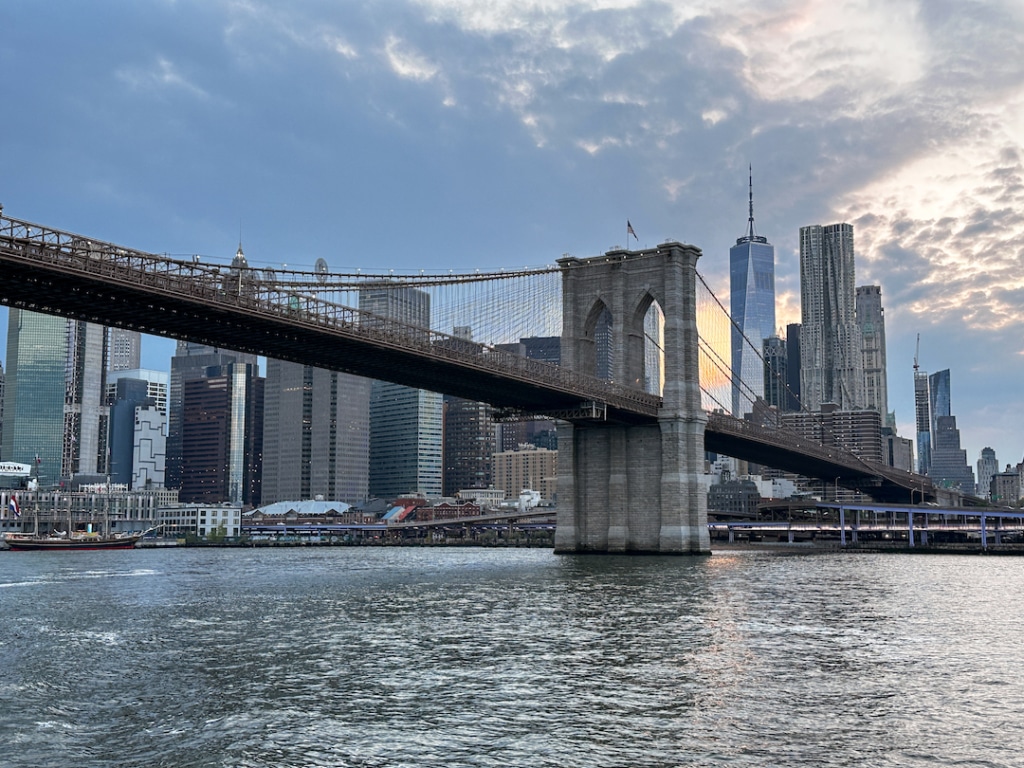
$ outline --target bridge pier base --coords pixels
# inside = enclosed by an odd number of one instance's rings
[[[645,315],[652,303],[658,303],[664,315],[662,407],[656,423],[559,422],[558,515],[554,551],[561,553],[710,554],[705,491],[700,477],[704,461],[704,430],[708,418],[701,406],[695,282],[699,249],[672,242],[646,252],[615,251],[593,259],[563,258],[563,306],[562,365],[584,373],[592,373],[598,356],[598,321],[603,315],[611,317],[607,355],[611,365],[611,381],[641,384],[646,381]]]

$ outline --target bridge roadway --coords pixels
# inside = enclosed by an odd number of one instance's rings
[[[308,275],[308,287],[297,280],[302,273],[289,273],[293,279],[266,280],[256,271],[180,260],[135,250],[4,216],[0,211],[0,303],[12,307],[140,331],[398,383],[484,402],[514,414],[541,414],[582,424],[596,421],[639,425],[657,421],[661,397],[473,342],[318,299],[315,275]],[[929,501],[936,494],[929,479],[865,462],[853,455],[713,412],[705,430],[706,449],[735,457],[861,489],[880,501],[901,501],[916,494]],[[368,290],[395,284],[384,277],[366,279]]]

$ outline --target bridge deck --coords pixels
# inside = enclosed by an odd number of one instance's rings
[[[179,260],[125,248],[0,215],[0,262],[3,266],[0,302],[9,306],[197,342],[455,395],[519,413],[541,413],[580,423],[608,421],[631,425],[656,423],[662,401],[658,396],[490,347],[318,299],[313,275],[308,289],[260,278],[256,272]],[[827,448],[720,414],[711,414],[705,432],[706,449],[790,471],[837,481],[845,487],[858,488],[883,501],[902,501],[914,492],[932,500],[936,492],[927,478],[869,463],[836,448]],[[380,287],[379,278],[366,286]]]

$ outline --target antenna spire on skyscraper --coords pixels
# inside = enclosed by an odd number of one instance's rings
[[[748,237],[753,239],[755,234],[754,229],[753,197],[752,188],[752,164],[748,164],[749,180],[749,202]]]

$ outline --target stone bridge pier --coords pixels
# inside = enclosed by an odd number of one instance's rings
[[[664,372],[663,407],[656,424],[634,425],[610,423],[559,423],[558,512],[555,551],[561,553],[709,554],[706,497],[698,477],[703,472],[705,415],[701,405],[696,307],[696,263],[701,253],[695,246],[669,242],[647,251],[614,251],[589,259],[566,258],[559,260],[563,278],[562,364],[576,371],[595,375],[599,358],[615,382],[643,388],[652,341],[645,335],[645,316],[655,302],[664,314],[663,364]]]

